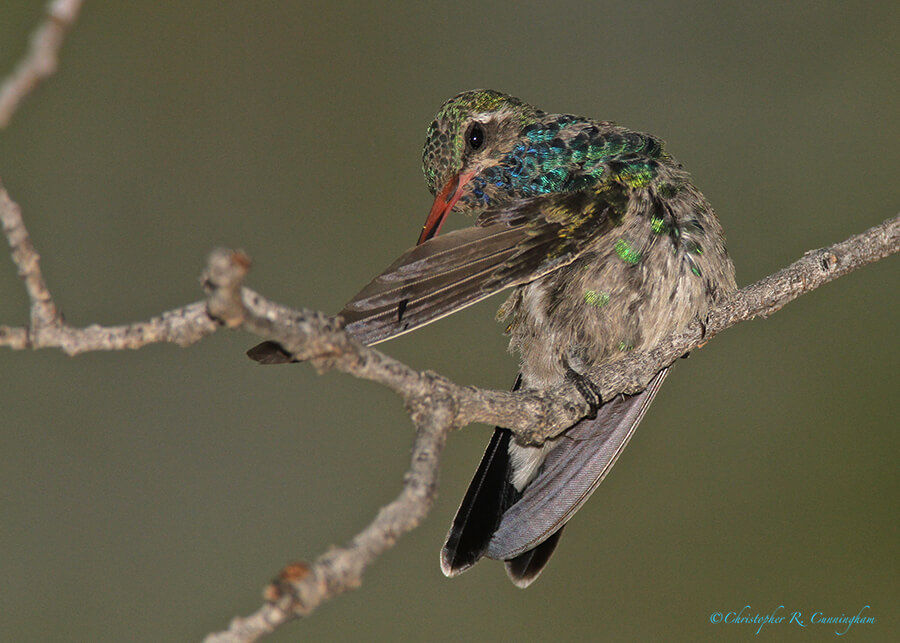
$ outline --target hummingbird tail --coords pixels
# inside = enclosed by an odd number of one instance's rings
[[[520,495],[510,481],[510,462],[509,445],[512,434],[508,429],[496,427],[476,472],[459,507],[441,553],[441,569],[446,576],[453,577],[465,571],[483,557],[506,509],[515,503]],[[511,390],[516,391],[521,386],[521,374],[518,374]]]
[[[441,552],[441,569],[448,578],[458,575],[476,563],[485,553],[505,510],[517,500],[518,493],[509,481],[509,443],[512,433],[506,429],[497,427],[458,510]]]
[[[441,567],[445,575],[452,577],[468,569],[484,556],[505,561],[508,575],[515,585],[524,589],[538,577],[557,546],[564,526],[602,481],[620,455],[665,379],[668,369],[663,369],[653,378],[644,391],[634,395],[621,395],[601,405],[595,417],[583,419],[565,433],[548,453],[535,478],[520,492],[512,483],[511,431],[497,427],[457,513],[441,553]],[[515,391],[521,382],[517,379]]]
[[[484,554],[490,558],[509,561],[508,572],[515,583],[517,571],[526,585],[537,576],[555,546],[562,528],[599,485],[617,460],[662,384],[669,369],[663,369],[653,378],[644,391],[633,395],[620,395],[601,405],[595,418],[585,418],[566,431],[547,455],[537,475],[523,490],[516,503],[507,507]],[[547,550],[538,549],[552,540]]]
[[[558,530],[536,547],[521,554],[513,559],[506,561],[506,570],[511,581],[519,588],[526,588],[538,577],[554,551],[562,534],[565,525]]]
[[[509,444],[512,435],[510,431],[497,427],[457,513],[441,553],[441,569],[446,576],[453,577],[467,570],[484,556],[506,510],[514,504],[521,495],[510,482],[510,467]],[[535,547],[505,562],[509,578],[518,587],[525,588],[537,578],[555,549],[562,533],[562,527]]]

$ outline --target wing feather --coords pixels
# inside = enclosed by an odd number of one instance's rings
[[[605,227],[611,227],[615,208],[621,201],[607,184],[586,190],[518,200],[481,214],[473,227],[439,236],[409,250],[358,293],[340,314],[345,320],[347,330],[366,343],[373,344],[407,332],[471,305],[504,289],[527,283],[574,261]]]
[[[657,374],[644,391],[633,396],[620,396],[604,404],[600,409],[595,419],[584,419],[566,432],[560,439],[560,444],[550,451],[537,477],[523,491],[519,500],[506,511],[485,553],[490,558],[505,560],[512,559],[536,547],[559,531],[596,489],[611,469],[630,439],[665,378],[668,369],[664,369]]]

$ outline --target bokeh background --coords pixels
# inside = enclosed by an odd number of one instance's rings
[[[414,241],[431,203],[419,171],[424,132],[439,104],[458,91],[487,86],[517,95],[543,108],[605,118],[662,136],[720,213],[742,286],[775,271],[810,250],[842,239],[896,214],[900,205],[900,5],[892,2],[483,3],[89,2],[63,50],[59,73],[32,95],[0,138],[0,178],[23,209],[57,302],[74,325],[128,323],[201,298],[198,277],[208,250],[220,244],[245,249],[255,260],[248,285],[281,302],[332,312]],[[710,614],[751,607],[751,613],[855,614],[866,604],[877,624],[852,627],[848,641],[899,640],[900,556],[898,453],[898,259],[890,258],[807,295],[769,319],[742,324],[678,364],[618,466],[570,526],[543,578],[524,593],[507,582],[501,564],[486,562],[451,582],[438,571],[438,548],[491,430],[475,425],[450,437],[438,501],[427,521],[370,569],[362,587],[270,637],[272,641],[645,640],[748,640],[756,626],[711,625]],[[191,641],[258,607],[262,587],[288,560],[309,559],[349,538],[398,492],[413,433],[397,398],[377,386],[302,366],[262,369],[242,355],[258,338],[224,331],[188,349],[166,346],[69,358],[54,350],[0,355],[0,641]],[[493,315],[498,298],[384,345],[383,350],[419,369],[434,369],[460,382],[505,389],[517,370]],[[0,4],[0,71],[13,68],[42,14],[43,1],[6,0]],[[0,324],[25,323],[28,304],[10,261],[0,271]],[[765,627],[759,640],[829,640],[833,627],[784,625]]]

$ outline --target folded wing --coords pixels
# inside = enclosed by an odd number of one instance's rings
[[[591,495],[608,473],[627,444],[666,376],[668,369],[663,369],[653,378],[644,391],[634,395],[621,395],[603,405],[599,410],[596,418],[582,420],[559,438],[559,444],[550,451],[537,477],[523,491],[518,501],[506,510],[485,552],[488,557],[503,560],[513,559],[535,548],[558,532]]]

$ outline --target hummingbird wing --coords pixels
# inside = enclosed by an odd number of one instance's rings
[[[527,283],[574,261],[595,237],[614,224],[622,215],[627,198],[624,186],[611,182],[587,189],[517,200],[483,212],[473,227],[438,236],[407,251],[354,297],[340,314],[346,322],[346,329],[366,344],[374,344],[415,329],[475,303],[506,288]]]
[[[445,575],[452,577],[464,572],[484,556],[505,560],[508,574],[517,586],[526,587],[536,579],[554,551],[566,523],[603,480],[626,445],[663,382],[668,370],[661,370],[642,393],[629,396],[619,396],[600,407],[596,419],[584,419],[566,432],[548,455],[535,479],[519,493],[511,482],[513,471],[509,449],[513,436],[509,430],[497,427],[457,512],[441,553],[441,566]],[[518,388],[520,381],[518,377],[513,390]]]
[[[596,489],[608,473],[627,444],[667,375],[668,369],[663,369],[653,378],[644,391],[634,395],[621,395],[602,405],[594,419],[583,419],[560,437],[556,446],[550,451],[537,476],[522,492],[521,497],[504,512],[485,552],[488,557],[507,561],[508,572],[515,582],[524,586],[534,580],[543,565],[535,566],[531,560],[533,551],[539,551],[544,542],[551,542],[551,552],[559,531]]]

